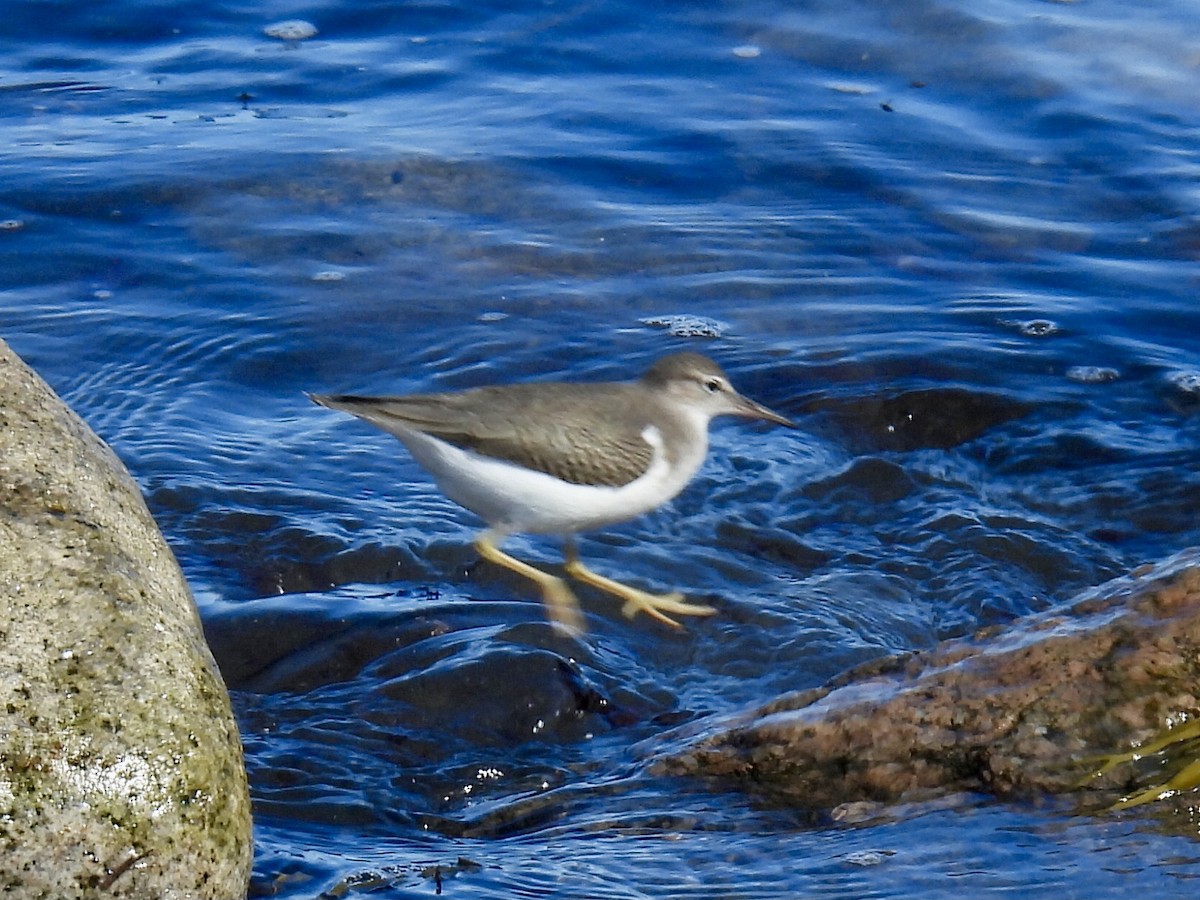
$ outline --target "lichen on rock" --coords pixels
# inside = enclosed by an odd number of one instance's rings
[[[177,562],[149,514],[135,483],[107,446],[4,343],[0,341],[0,893],[18,898],[244,898],[251,861],[249,800],[240,740],[225,688],[204,638],[198,614]]]

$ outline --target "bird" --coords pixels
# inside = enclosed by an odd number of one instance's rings
[[[307,395],[314,403],[361,418],[398,438],[448,498],[478,516],[486,525],[473,542],[480,557],[533,581],[540,589],[550,623],[573,635],[586,630],[578,601],[565,579],[518,559],[499,548],[513,534],[556,534],[564,539],[565,572],[578,581],[623,600],[622,613],[629,619],[642,612],[667,626],[683,628],[676,616],[713,616],[715,608],[687,601],[682,593],[653,594],[594,572],[579,557],[574,535],[638,517],[677,496],[698,471],[707,456],[709,423],[717,416],[731,415],[796,428],[790,419],[738,393],[721,367],[705,355],[687,350],[659,358],[638,380],[619,382],[530,382],[477,387],[460,391],[397,396]]]

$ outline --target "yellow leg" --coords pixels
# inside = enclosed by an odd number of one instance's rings
[[[629,619],[641,611],[663,623],[678,628],[683,627],[678,621],[666,614],[701,616],[715,615],[717,610],[708,606],[688,603],[680,591],[661,595],[643,591],[594,572],[586,567],[580,559],[573,540],[568,538],[565,545],[566,571],[576,579],[613,595],[625,601],[622,612]]]
[[[584,620],[576,598],[564,580],[517,559],[502,551],[495,545],[507,535],[491,529],[480,534],[475,541],[475,547],[484,559],[504,567],[537,583],[541,590],[548,616],[553,624],[572,635],[580,635],[585,631]]]

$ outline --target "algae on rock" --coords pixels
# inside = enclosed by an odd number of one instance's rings
[[[1071,793],[1096,810],[1127,807],[1168,795],[1193,811],[1198,798],[1188,794],[1199,782],[1194,723],[1200,714],[1200,550],[1193,550],[1088,591],[1065,607],[915,653],[862,665],[820,688],[789,695],[707,729],[690,747],[659,764],[670,772],[743,778],[778,798],[814,810],[835,810],[857,804],[888,804],[965,791],[1027,797]],[[1153,766],[1140,773],[1133,764],[1144,758]]]

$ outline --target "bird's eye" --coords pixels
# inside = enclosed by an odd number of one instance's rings
[[[711,393],[719,393],[722,389],[722,384],[720,380],[716,378],[710,378],[704,381],[704,386],[707,391]]]

